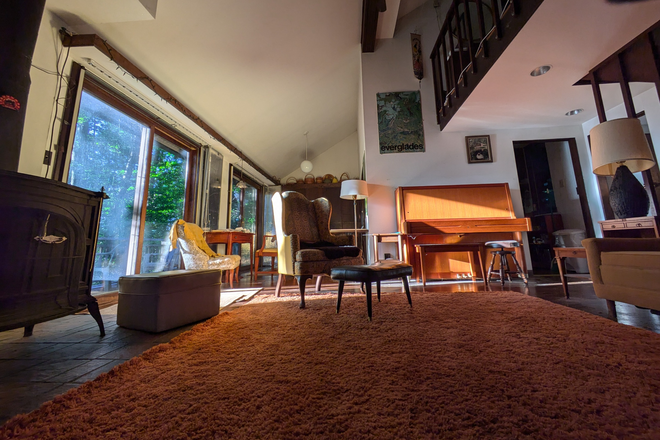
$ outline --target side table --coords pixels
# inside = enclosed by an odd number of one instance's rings
[[[569,299],[568,285],[566,277],[566,273],[565,258],[587,258],[586,251],[584,248],[578,247],[566,248],[568,247],[555,247],[554,249],[555,257],[558,263],[559,273],[565,296],[565,298]],[[576,274],[575,276],[591,279],[589,274]]]

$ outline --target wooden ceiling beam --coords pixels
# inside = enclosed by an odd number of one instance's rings
[[[379,14],[381,12],[385,12],[386,8],[385,0],[363,0],[362,25],[361,35],[362,53],[370,53],[374,52]]]

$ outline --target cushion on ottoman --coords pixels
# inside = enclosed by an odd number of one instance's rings
[[[171,271],[125,276],[119,278],[119,286],[117,324],[122,327],[153,332],[160,332],[192,323],[217,315],[220,307],[221,270],[177,270]]]

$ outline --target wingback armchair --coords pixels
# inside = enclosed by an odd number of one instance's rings
[[[354,246],[349,246],[353,241],[352,236],[338,236],[331,234],[329,227],[332,210],[330,202],[325,198],[320,198],[310,201],[300,193],[289,191],[282,194],[274,193],[272,200],[278,248],[278,268],[279,276],[275,294],[279,296],[284,278],[289,275],[297,278],[301,297],[300,308],[305,308],[305,282],[315,275],[329,275],[331,268],[344,265],[357,265],[364,264],[361,250]],[[317,283],[317,291],[321,284]]]
[[[194,269],[217,269],[230,271],[230,286],[233,287],[233,271],[239,267],[241,258],[239,255],[220,255],[210,249],[204,238],[203,230],[197,225],[193,223],[188,223],[183,220],[178,220],[172,227],[170,234],[171,245],[172,249],[179,247],[184,263],[185,269],[189,270]]]

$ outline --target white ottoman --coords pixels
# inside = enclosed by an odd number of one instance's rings
[[[117,325],[127,328],[152,332],[161,332],[192,323],[214,316],[219,313],[220,302],[221,270],[181,270],[125,276],[119,278]]]

